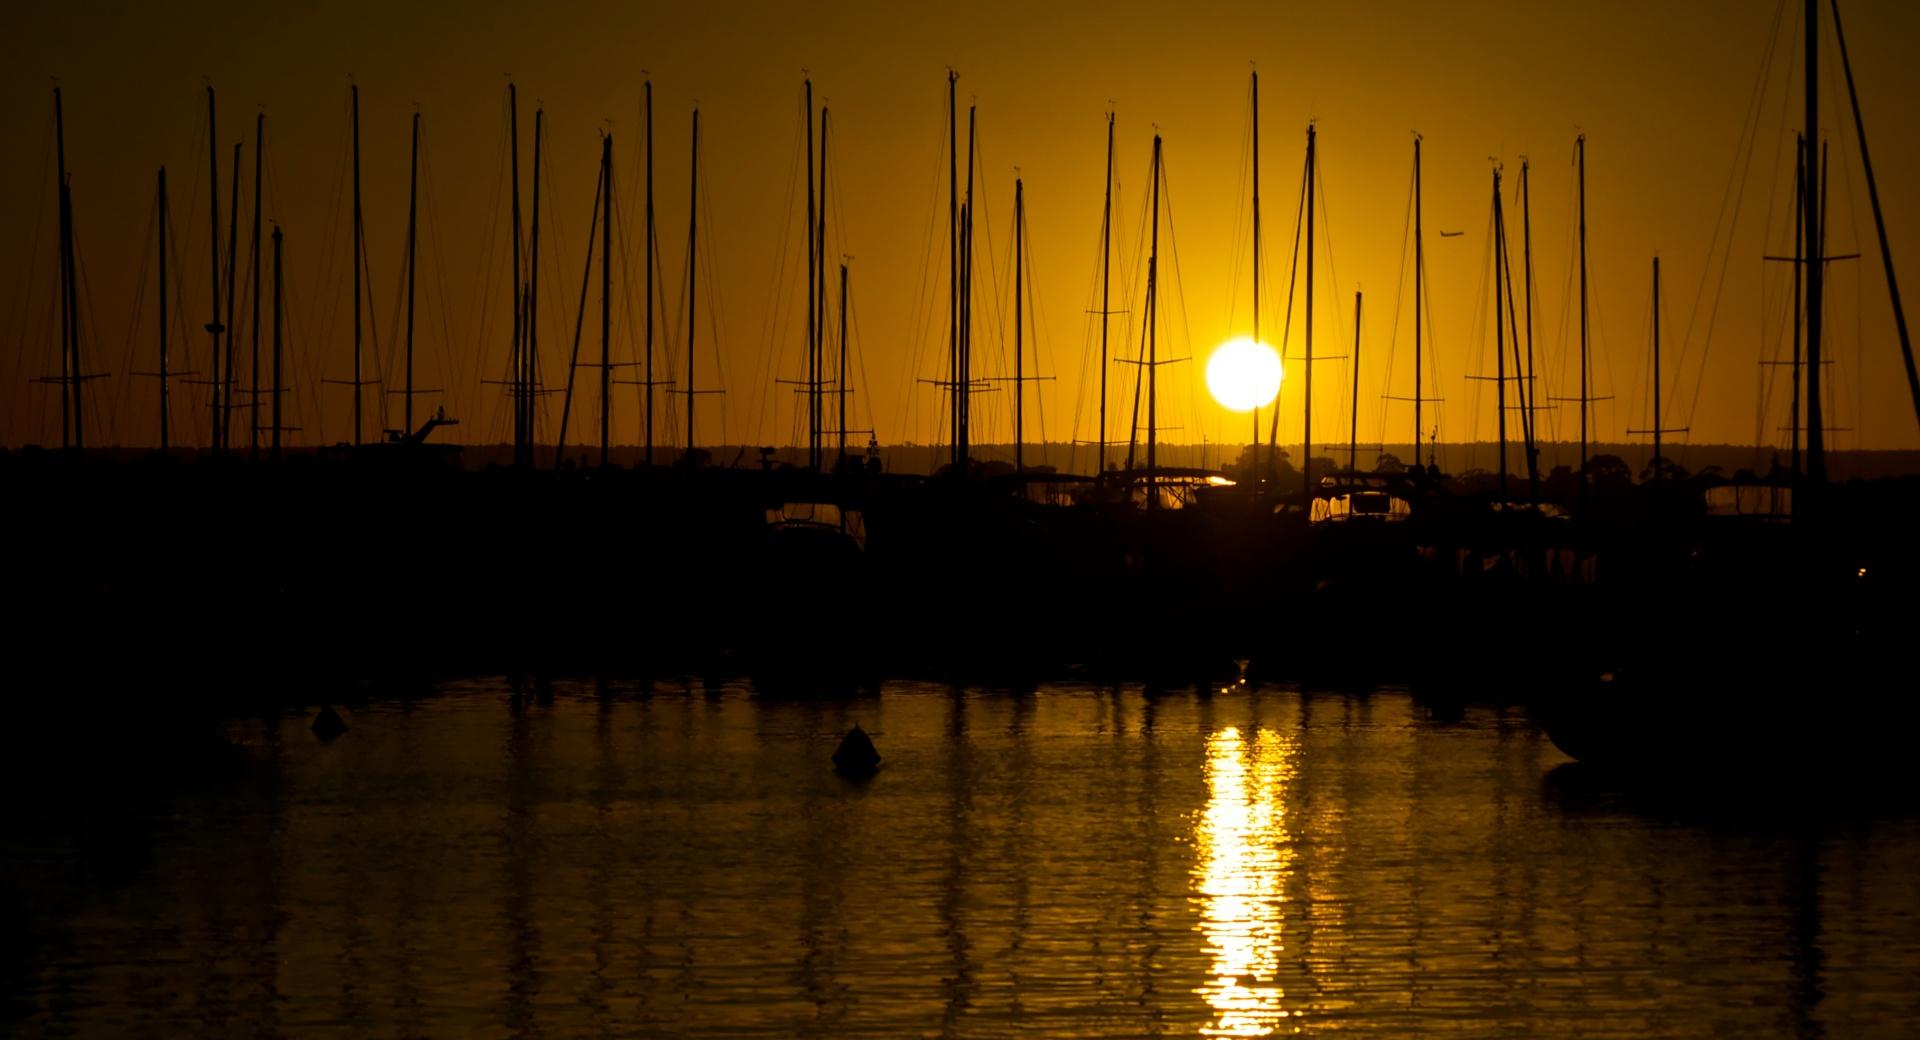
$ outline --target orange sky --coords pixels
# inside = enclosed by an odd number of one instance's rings
[[[876,427],[883,442],[940,440],[946,425],[938,391],[945,348],[944,73],[952,65],[980,116],[978,375],[1011,371],[1010,244],[1014,169],[1026,180],[1042,384],[1029,391],[1029,438],[1092,438],[1096,368],[1090,359],[1106,108],[1118,112],[1115,308],[1140,294],[1140,219],[1153,128],[1164,134],[1172,219],[1163,229],[1165,356],[1196,355],[1249,329],[1246,148],[1248,61],[1260,68],[1268,339],[1278,339],[1307,120],[1318,119],[1324,200],[1315,352],[1349,353],[1354,289],[1365,289],[1359,423],[1361,441],[1407,440],[1412,416],[1381,395],[1411,393],[1411,304],[1397,307],[1413,130],[1425,135],[1425,203],[1440,437],[1458,441],[1493,437],[1492,390],[1465,377],[1492,370],[1486,277],[1490,156],[1517,182],[1521,155],[1532,157],[1537,346],[1547,395],[1569,395],[1572,138],[1586,132],[1598,391],[1596,440],[1645,425],[1649,259],[1659,251],[1666,278],[1667,421],[1701,442],[1784,438],[1785,388],[1775,384],[1759,417],[1760,359],[1783,350],[1788,270],[1759,256],[1790,250],[1791,134],[1800,121],[1798,3],[1784,11],[1749,162],[1735,158],[1776,15],[1771,3],[1403,4],[513,4],[187,5],[10,5],[0,17],[0,128],[16,160],[0,168],[0,333],[7,340],[4,443],[58,442],[58,396],[29,379],[53,370],[51,76],[65,87],[90,359],[90,442],[151,443],[155,437],[154,365],[153,274],[138,301],[156,167],[169,167],[186,325],[198,329],[208,306],[203,73],[219,91],[222,207],[233,143],[246,134],[250,193],[252,114],[269,113],[267,214],[287,232],[292,423],[304,442],[348,437],[349,391],[317,380],[348,377],[351,363],[345,190],[347,82],[360,84],[373,336],[392,379],[405,216],[407,121],[418,104],[428,140],[417,343],[419,385],[446,388],[466,441],[505,439],[509,420],[500,391],[510,332],[503,190],[505,75],[522,91],[523,175],[530,177],[532,110],[549,114],[540,336],[552,383],[571,338],[601,130],[615,134],[619,232],[614,278],[640,288],[640,83],[655,82],[657,208],[667,307],[659,328],[662,365],[684,369],[685,321],[677,315],[686,250],[688,113],[697,100],[703,121],[699,385],[727,391],[700,401],[700,442],[791,443],[801,435],[791,390],[772,381],[802,375],[799,93],[803,67],[834,114],[830,253],[851,255],[858,376],[851,425]],[[1828,296],[1836,447],[1913,447],[1917,441],[1830,30],[1823,125],[1833,140],[1830,252],[1866,255],[1832,265]],[[1906,53],[1920,19],[1908,5],[1875,0],[1844,9],[1895,256],[1920,285],[1918,80]],[[1162,421],[1174,441],[1245,441],[1248,422],[1206,400],[1198,364],[1162,369]],[[1351,389],[1345,361],[1316,371],[1316,441],[1344,440]],[[205,442],[204,387],[177,389],[176,440]],[[975,441],[1010,438],[1010,396],[1000,389],[979,404]],[[616,361],[634,359],[639,322],[616,285]],[[615,440],[639,440],[637,393],[621,387],[614,411]],[[204,368],[208,337],[199,332],[174,344],[175,367]],[[1288,380],[1281,439],[1299,440],[1298,380]],[[1731,183],[1745,188],[1730,249],[1720,208]],[[596,273],[583,356],[599,356]],[[1570,411],[1542,417],[1542,435],[1574,436]],[[590,399],[574,410],[575,438],[598,426]],[[1125,315],[1113,321],[1115,350],[1138,349]],[[1113,371],[1116,399],[1132,375]]]

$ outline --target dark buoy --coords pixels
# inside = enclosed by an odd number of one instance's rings
[[[837,772],[850,777],[861,777],[870,776],[877,771],[880,757],[869,736],[856,724],[845,736],[832,757]]]
[[[315,717],[311,727],[313,732],[322,740],[331,740],[345,733],[348,727],[337,712],[330,705],[324,707]]]

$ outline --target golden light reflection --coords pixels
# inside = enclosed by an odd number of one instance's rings
[[[1282,797],[1294,776],[1294,745],[1271,731],[1256,731],[1251,744],[1237,728],[1228,727],[1208,740],[1206,771],[1209,789],[1208,806],[1196,826],[1195,841],[1200,855],[1193,874],[1203,931],[1213,951],[1212,979],[1196,991],[1214,1010],[1213,1018],[1200,1031],[1203,1036],[1254,1037],[1271,1035],[1296,1022],[1300,1012],[1288,1009],[1276,976],[1283,953],[1285,885],[1293,870],[1293,850]]]

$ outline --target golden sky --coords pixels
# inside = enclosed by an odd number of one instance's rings
[[[550,384],[571,341],[601,131],[614,133],[619,223],[614,277],[640,299],[640,84],[655,83],[657,217],[667,306],[659,327],[661,363],[683,371],[689,112],[699,103],[703,134],[699,371],[701,443],[791,443],[801,436],[791,389],[772,380],[802,376],[801,79],[807,69],[834,119],[829,254],[851,256],[857,387],[850,425],[876,427],[883,442],[940,440],[946,426],[938,390],[945,349],[945,69],[960,71],[960,105],[979,104],[977,375],[1011,375],[1010,249],[1014,171],[1025,178],[1040,372],[1058,378],[1029,389],[1029,439],[1093,437],[1091,342],[1106,110],[1117,112],[1115,307],[1139,309],[1141,216],[1152,133],[1164,134],[1172,222],[1163,225],[1162,355],[1197,358],[1162,370],[1162,420],[1172,441],[1245,441],[1248,421],[1212,404],[1199,384],[1205,352],[1250,326],[1246,176],[1249,62],[1260,69],[1267,339],[1278,340],[1307,121],[1317,119],[1324,203],[1315,304],[1317,354],[1350,353],[1354,290],[1364,291],[1359,439],[1407,441],[1412,416],[1381,395],[1411,393],[1411,302],[1399,302],[1413,130],[1424,134],[1426,231],[1441,438],[1492,438],[1491,361],[1487,265],[1491,158],[1505,164],[1516,273],[1521,224],[1511,190],[1531,157],[1536,337],[1545,395],[1571,395],[1572,141],[1585,131],[1596,356],[1597,440],[1646,425],[1649,259],[1663,257],[1668,426],[1691,426],[1694,442],[1783,440],[1786,392],[1777,377],[1761,416],[1762,358],[1784,351],[1788,268],[1760,257],[1791,250],[1792,131],[1801,123],[1799,5],[1756,2],[1624,3],[746,4],[479,3],[9,4],[0,19],[0,129],[15,159],[0,168],[0,325],[8,345],[5,442],[58,442],[57,391],[28,381],[57,365],[52,309],[52,78],[64,86],[90,354],[90,442],[151,443],[156,413],[152,369],[156,331],[148,228],[157,166],[168,166],[186,326],[206,323],[208,250],[204,81],[218,89],[222,209],[234,141],[247,137],[243,184],[251,192],[253,113],[268,113],[266,214],[287,233],[291,415],[304,442],[348,437],[349,391],[317,381],[350,375],[346,91],[359,84],[373,336],[392,379],[405,224],[408,118],[419,107],[427,141],[417,349],[418,384],[441,388],[471,442],[507,437],[502,388],[510,330],[504,197],[505,73],[520,87],[524,178],[530,179],[533,109],[549,116],[539,331]],[[1824,128],[1833,144],[1829,252],[1865,255],[1831,264],[1828,324],[1836,447],[1914,447],[1916,436],[1830,25],[1823,57]],[[1920,286],[1915,9],[1878,0],[1843,9],[1895,257]],[[1351,388],[1345,361],[1317,368],[1315,442],[1345,441]],[[178,388],[175,439],[205,442],[204,387]],[[982,398],[974,440],[1011,437],[1010,394]],[[640,322],[617,286],[615,360],[633,360]],[[614,439],[639,440],[637,391],[619,388]],[[1297,365],[1283,393],[1282,441],[1300,438]],[[205,368],[206,335],[174,344],[175,368]],[[1113,427],[1123,435],[1129,370],[1114,369]],[[1138,327],[1121,315],[1111,327],[1116,352],[1138,349]],[[596,272],[582,357],[599,353]],[[1542,416],[1542,435],[1574,436],[1570,411]],[[598,424],[590,399],[574,410],[574,438]],[[1755,86],[1763,89],[1746,155]]]

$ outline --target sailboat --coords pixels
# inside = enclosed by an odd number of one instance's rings
[[[1670,776],[1683,773],[1791,778],[1795,783],[1900,768],[1920,709],[1904,691],[1910,669],[1903,653],[1915,622],[1912,589],[1917,566],[1905,523],[1890,522],[1825,480],[1820,392],[1824,207],[1818,205],[1821,170],[1808,145],[1796,160],[1801,199],[1798,208],[1806,377],[1806,475],[1795,496],[1793,524],[1705,527],[1656,537],[1638,565],[1647,573],[1627,590],[1634,631],[1592,675],[1540,705],[1539,719],[1558,748],[1585,764]],[[1805,142],[1818,141],[1821,5],[1809,0],[1805,8]],[[1909,379],[1914,368],[1878,205],[1873,207]],[[1857,137],[1870,188],[1873,183],[1857,96],[1851,96]],[[1835,2],[1832,21],[1850,95],[1853,81]],[[1920,418],[1920,381],[1911,385]],[[1779,633],[1756,644],[1757,633]],[[1662,428],[1656,405],[1652,429]]]

